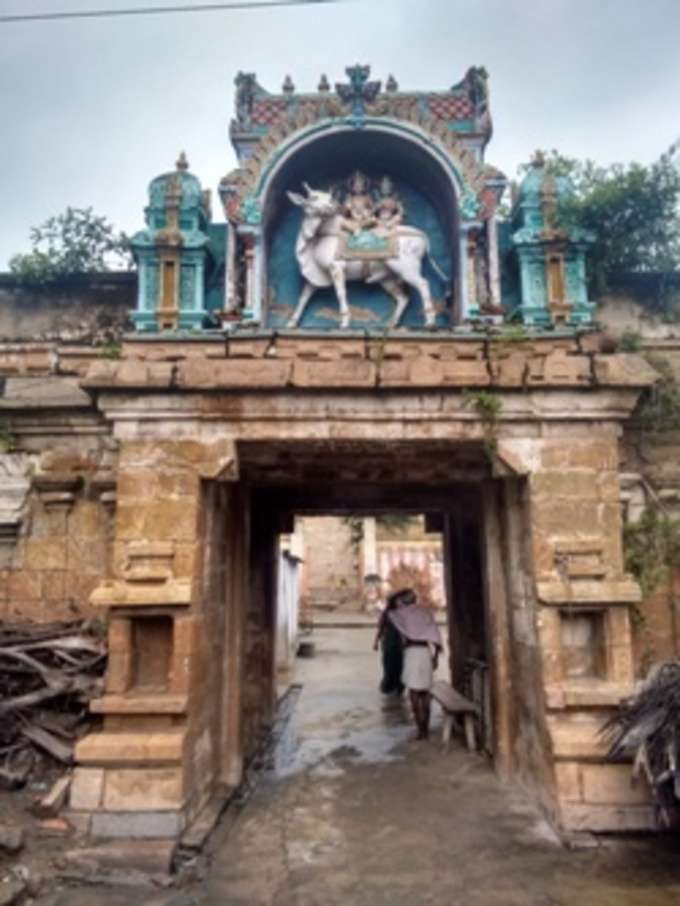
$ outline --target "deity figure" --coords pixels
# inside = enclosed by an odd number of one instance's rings
[[[342,229],[356,236],[361,232],[369,230],[377,225],[377,221],[374,201],[370,194],[368,178],[358,170],[350,178],[348,184],[349,193],[343,203],[342,212],[343,218],[341,224]]]
[[[246,73],[239,71],[235,79],[236,93],[236,112],[238,123],[250,124],[254,99],[257,92],[260,87],[257,82],[255,73]]]
[[[396,193],[392,181],[387,175],[381,179],[379,186],[379,196],[375,206],[375,213],[377,221],[376,233],[382,236],[389,235],[404,222],[404,207]]]

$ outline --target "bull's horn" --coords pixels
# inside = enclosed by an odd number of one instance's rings
[[[307,182],[303,182],[302,184],[308,195],[311,195],[313,191],[310,187]]]

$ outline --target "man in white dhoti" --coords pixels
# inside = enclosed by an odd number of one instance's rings
[[[433,673],[437,667],[439,654],[443,649],[441,634],[430,610],[417,604],[417,597],[413,589],[403,589],[392,596],[397,602],[396,608],[387,612],[387,617],[401,634],[404,647],[404,656],[402,681],[409,690],[412,709],[418,732],[416,739],[427,739],[429,734],[431,695],[430,691],[433,683]]]

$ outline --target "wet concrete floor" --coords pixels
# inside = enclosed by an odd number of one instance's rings
[[[659,906],[680,900],[680,848],[669,841],[635,840],[578,852],[564,849],[545,822],[519,792],[500,785],[484,757],[467,753],[459,741],[447,755],[440,750],[437,713],[430,742],[416,742],[406,703],[381,696],[377,690],[378,662],[370,647],[370,630],[317,630],[315,659],[297,662],[302,694],[269,770],[229,833],[218,832],[203,904],[238,906],[369,906],[411,904],[483,906]]]
[[[298,661],[297,680],[303,684],[302,692],[250,797],[240,809],[228,813],[210,843],[208,873],[202,882],[187,890],[131,897],[150,906],[370,906],[638,906],[669,906],[680,901],[680,842],[654,837],[608,841],[594,848],[574,851],[563,848],[546,823],[517,790],[499,785],[485,757],[468,754],[458,741],[447,755],[441,751],[435,710],[432,740],[417,743],[405,702],[380,696],[378,656],[371,651],[371,629],[322,629],[315,632],[316,657]],[[128,903],[131,896],[70,891],[69,906]]]

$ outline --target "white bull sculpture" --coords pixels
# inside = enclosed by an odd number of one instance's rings
[[[425,233],[410,226],[397,226],[394,230],[395,257],[369,258],[346,260],[339,255],[343,235],[342,224],[343,218],[337,201],[329,192],[313,190],[305,184],[306,196],[291,192],[286,193],[293,203],[303,208],[304,215],[295,246],[296,257],[305,282],[295,310],[287,322],[289,328],[299,324],[308,302],[317,289],[333,286],[338,299],[341,317],[340,328],[350,327],[350,311],[347,299],[346,282],[362,280],[368,283],[378,283],[395,301],[396,305],[388,326],[393,327],[398,324],[409,302],[408,286],[415,288],[421,298],[426,327],[434,327],[436,315],[428,282],[421,272],[422,259],[429,254],[429,242]],[[443,279],[447,279],[430,257],[434,267]]]

